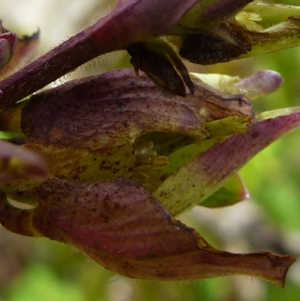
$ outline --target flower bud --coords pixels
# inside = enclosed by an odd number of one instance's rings
[[[12,33],[2,33],[4,34],[0,34],[0,70],[9,62],[12,57],[14,50],[16,46],[17,42],[18,39],[16,34]]]

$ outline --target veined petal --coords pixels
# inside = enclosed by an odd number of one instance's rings
[[[242,133],[236,134],[219,144],[212,147],[202,154],[178,170],[175,174],[171,176],[153,193],[173,215],[180,213],[190,207],[200,203],[224,184],[226,180],[234,174],[254,156],[264,148],[284,134],[296,128],[300,125],[300,112],[295,112],[288,115],[279,116],[273,119],[268,119],[260,121],[250,125],[246,133]]]
[[[195,93],[184,98],[169,93],[156,86],[143,74],[138,78],[131,69],[125,69],[69,82],[61,86],[36,94],[29,99],[22,111],[22,129],[28,138],[26,146],[42,154],[46,159],[50,167],[50,175],[66,179],[82,181],[108,181],[120,176],[135,179],[146,185],[153,192],[164,180],[164,175],[168,176],[212,145],[223,140],[233,133],[245,131],[249,123],[253,122],[253,112],[250,104],[245,97],[224,95],[204,84],[195,86]],[[10,112],[3,112],[1,119],[10,123]]]
[[[6,202],[4,194],[0,194],[0,220],[3,225],[12,231],[26,235],[38,236],[43,235],[52,239],[68,243],[75,246],[103,266],[128,277],[150,280],[188,280],[208,278],[229,275],[248,275],[262,278],[283,287],[288,268],[295,261],[294,257],[287,255],[282,256],[266,252],[247,254],[235,254],[214,249],[196,232],[173,218],[145,188],[136,182],[120,178],[108,183],[95,183],[91,184],[75,183],[53,178],[45,182],[28,194],[38,199],[39,207],[26,211],[14,208]]]

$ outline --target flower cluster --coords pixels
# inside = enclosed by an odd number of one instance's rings
[[[225,275],[249,275],[259,277],[283,286],[287,270],[296,259],[291,255],[279,255],[268,252],[245,254],[235,254],[215,249],[195,231],[173,217],[193,206],[220,207],[234,204],[246,198],[248,194],[237,173],[251,158],[279,137],[300,125],[300,110],[296,108],[255,115],[249,101],[275,91],[283,81],[280,75],[272,71],[262,71],[243,79],[218,75],[190,75],[180,57],[199,64],[210,64],[244,57],[263,52],[279,50],[300,44],[299,7],[272,6],[256,1],[248,5],[249,0],[229,1],[200,1],[120,0],[110,14],[20,70],[0,81],[0,130],[19,134],[12,141],[22,147],[0,140],[0,177],[1,183],[0,223],[10,231],[29,236],[43,236],[73,245],[107,268],[129,277],[153,280],[183,280],[207,278]],[[34,94],[37,90],[92,58],[98,55],[120,49],[127,50],[135,70],[121,69],[99,75],[71,81],[57,87]],[[24,50],[30,55],[37,45],[38,33],[17,41],[17,36],[2,28],[0,39],[0,64],[3,76],[24,58]],[[30,204],[31,208],[15,207],[10,200]],[[268,20],[270,9],[274,20]]]

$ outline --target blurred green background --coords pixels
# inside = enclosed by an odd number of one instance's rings
[[[0,227],[0,301],[69,301],[135,301],[139,300],[200,301],[295,301],[300,295],[300,262],[294,264],[288,275],[285,289],[248,277],[227,277],[191,282],[169,283],[157,283],[127,279],[104,269],[71,247],[41,238],[35,239],[27,238],[12,234]],[[223,209],[207,209],[199,207],[179,217],[182,221],[195,228],[210,242],[215,246],[233,252],[246,252],[268,250],[279,253],[291,253],[300,259],[300,130],[296,130],[277,141],[254,158],[241,171],[242,177],[251,194],[250,199],[232,207]],[[44,52],[109,12],[110,8],[114,6],[114,1],[79,0],[75,1],[67,0],[10,0],[0,4],[0,16],[5,26],[20,33],[31,34],[39,26],[41,30],[41,42],[38,55]],[[259,112],[283,107],[300,106],[300,47],[280,52],[214,66],[200,67],[188,64],[191,71],[222,73],[244,77],[263,69],[271,69],[280,72],[285,81],[280,90],[253,103],[255,111]],[[112,69],[129,66],[129,59],[125,54],[117,53],[111,55],[107,55],[81,67],[63,80],[106,71]],[[299,5],[299,0],[283,1],[289,4]]]

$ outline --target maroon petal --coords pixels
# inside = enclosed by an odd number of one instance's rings
[[[72,81],[58,87],[32,96],[22,111],[22,129],[27,136],[39,144],[49,144],[77,148],[96,149],[134,143],[137,138],[144,134],[152,132],[175,132],[192,136],[199,142],[205,134],[204,123],[233,116],[237,118],[244,117],[250,120],[254,117],[250,102],[241,96],[227,96],[202,83],[195,86],[195,93],[184,98],[168,93],[155,85],[143,74],[137,78],[132,69],[120,69],[103,74]]]
[[[194,95],[189,95],[184,99],[169,93],[155,85],[143,74],[137,78],[132,69],[122,69],[95,76],[69,82],[56,88],[33,95],[22,110],[22,129],[28,138],[26,145],[40,153],[46,158],[50,168],[50,174],[60,178],[82,181],[108,181],[119,176],[132,177],[145,183],[151,183],[151,190],[155,190],[163,180],[162,173],[153,169],[163,168],[160,161],[173,152],[173,146],[177,148],[176,144],[185,137],[180,147],[195,142],[199,143],[204,138],[210,138],[210,145],[225,138],[230,135],[239,131],[245,131],[248,124],[253,121],[253,112],[250,104],[244,97],[223,95],[205,85],[196,85]],[[196,147],[196,152],[191,158],[189,154],[183,161],[175,159],[169,167],[168,173],[172,173],[203,151]],[[158,147],[169,145],[162,153],[152,152],[149,143]],[[2,120],[9,122],[9,116],[2,116]],[[175,137],[180,139],[171,143]],[[140,156],[141,150],[144,155]]]
[[[100,264],[107,268],[129,277],[151,280],[187,280],[208,278],[229,275],[246,275],[260,277],[283,287],[287,269],[296,260],[291,255],[280,256],[267,252],[248,254],[234,254],[217,250],[212,247],[196,232],[173,218],[145,188],[136,182],[120,178],[108,183],[95,183],[91,184],[73,183],[58,179],[50,179],[26,195],[34,197],[39,201],[40,205],[35,209],[28,211],[19,210],[8,205],[3,194],[1,195],[0,206],[0,220],[3,225],[12,231],[23,234],[37,236],[44,235],[52,239],[65,242],[75,246]]]

